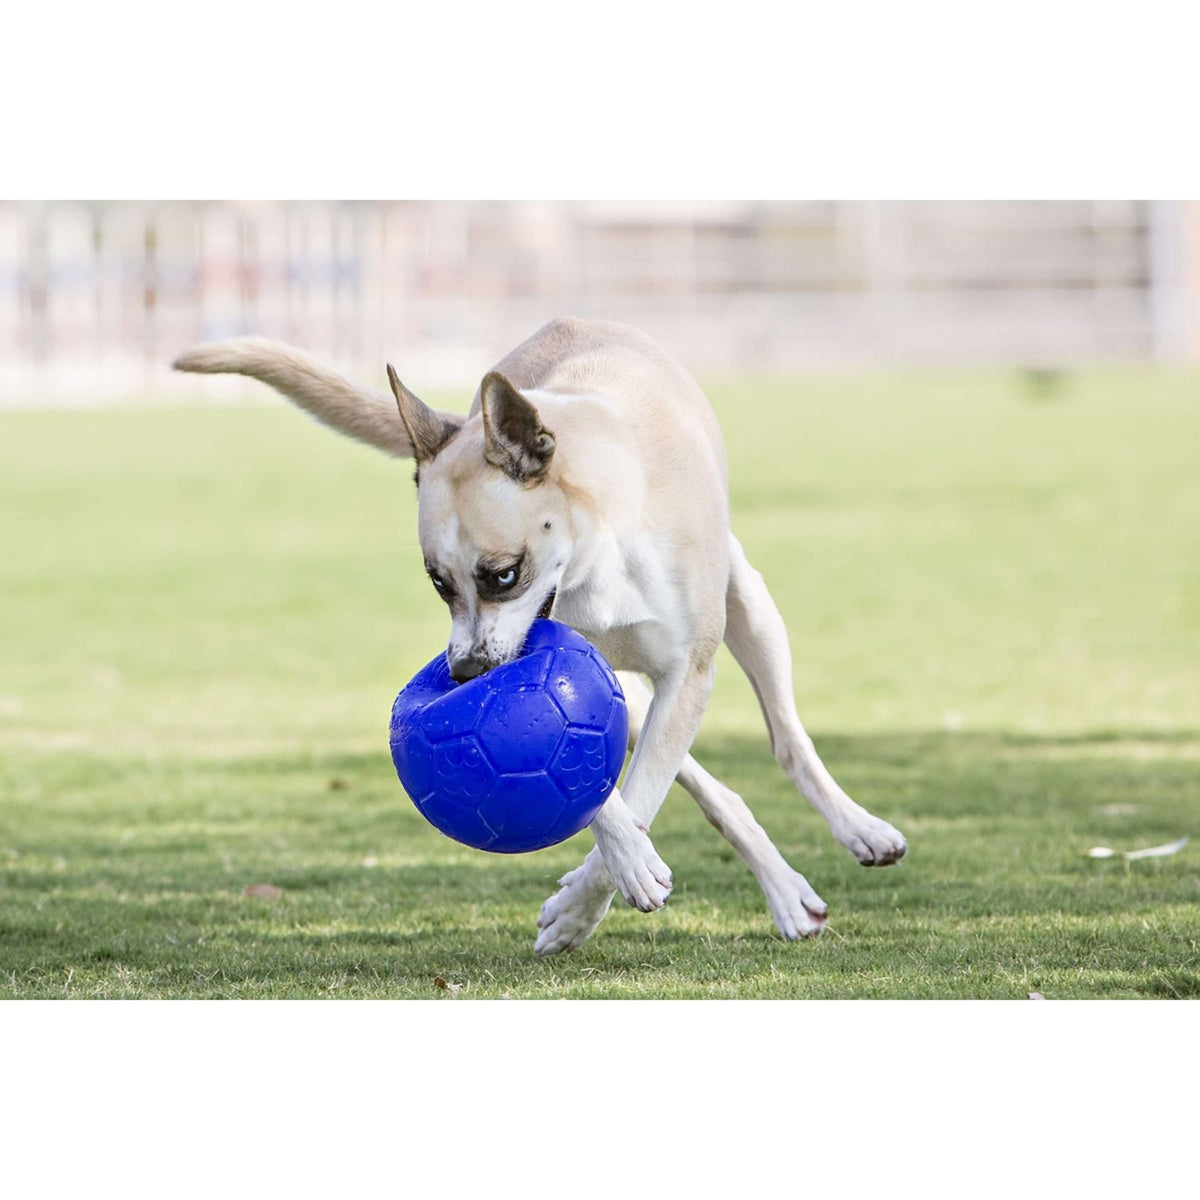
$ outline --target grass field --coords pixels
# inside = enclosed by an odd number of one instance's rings
[[[1172,858],[1134,862],[1085,859],[1088,846],[1143,847],[1200,831],[1200,378],[1132,372],[1072,375],[1049,397],[1008,373],[711,383],[730,447],[734,527],[773,590],[792,632],[799,709],[831,769],[851,794],[907,833],[911,854],[895,869],[864,871],[841,850],[772,763],[750,688],[725,655],[696,756],[745,796],[770,834],[833,908],[827,936],[801,945],[779,940],[751,875],[677,788],[655,826],[656,845],[675,871],[676,893],[659,915],[614,910],[591,942],[569,957],[533,957],[534,916],[558,877],[586,852],[588,835],[532,856],[488,856],[456,846],[426,826],[395,782],[385,740],[395,690],[445,643],[445,612],[421,573],[410,470],[333,435],[279,404],[0,414],[0,997],[927,997],[1168,997],[1200,995],[1200,840]],[[259,882],[283,889],[275,900],[245,894]]]

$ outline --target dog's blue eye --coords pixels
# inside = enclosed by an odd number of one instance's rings
[[[430,572],[430,578],[436,590],[440,592],[444,592],[446,588],[446,583],[438,574]]]
[[[509,568],[508,570],[495,574],[494,579],[497,586],[501,588],[509,588],[515,584],[517,576],[517,572],[515,568]]]

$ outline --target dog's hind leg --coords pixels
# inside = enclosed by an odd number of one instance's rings
[[[793,940],[819,934],[824,926],[828,908],[803,876],[789,866],[739,795],[718,781],[688,753],[675,779],[696,801],[707,818],[741,855],[764,890],[773,919],[784,937]],[[575,948],[589,936],[608,912],[615,890],[597,849],[592,850],[583,864],[560,880],[561,889],[544,904],[538,923],[540,932],[534,949],[542,955]],[[629,747],[631,751],[640,737],[651,699],[650,690],[637,674],[619,672],[629,714]]]
[[[827,906],[804,877],[790,866],[753,815],[741,796],[715,778],[689,754],[675,779],[695,800],[708,820],[743,858],[764,891],[771,913],[780,932],[790,940],[812,936],[822,931],[828,911]],[[629,709],[631,743],[638,737],[650,698],[650,692],[640,677],[622,672],[620,676]]]
[[[727,596],[726,643],[754,687],[768,727],[773,754],[791,780],[828,824],[835,838],[865,866],[885,866],[897,862],[907,851],[906,841],[899,831],[855,803],[838,785],[820,759],[797,714],[792,687],[792,661],[786,627],[760,573],[750,565],[738,540],[730,535],[730,579]]]

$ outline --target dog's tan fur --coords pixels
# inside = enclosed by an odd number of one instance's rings
[[[506,356],[484,379],[466,416],[431,410],[405,388],[389,365],[394,405],[380,393],[358,388],[296,349],[253,337],[198,347],[177,360],[179,370],[241,373],[266,381],[338,431],[419,463],[419,538],[435,585],[451,607],[452,631],[447,654],[456,677],[464,678],[517,655],[531,621],[552,601],[554,617],[587,635],[623,675],[634,721],[633,755],[623,788],[613,793],[592,826],[598,846],[542,908],[538,952],[569,950],[587,937],[608,909],[615,885],[632,905],[647,911],[662,907],[672,880],[646,831],[676,776],[745,859],[764,888],[776,924],[789,939],[821,932],[827,908],[803,877],[788,866],[739,798],[701,769],[688,752],[710,693],[715,652],[723,637],[755,686],[779,762],[841,840],[866,866],[896,862],[907,849],[902,835],[852,802],[824,768],[795,713],[786,630],[759,574],[751,568],[729,528],[726,457],[718,423],[702,391],[689,374],[646,335],[618,323],[554,320]],[[636,675],[649,677],[652,695]]]

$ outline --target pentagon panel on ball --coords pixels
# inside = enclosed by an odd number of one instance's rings
[[[391,754],[399,779],[423,816],[442,833],[473,848],[503,853],[527,852],[559,843],[590,824],[616,785],[625,756],[629,720],[622,690],[609,664],[581,635],[560,623],[541,619],[533,623],[520,656],[460,685],[452,681],[444,653],[437,656],[400,692],[393,706],[390,729]]]

